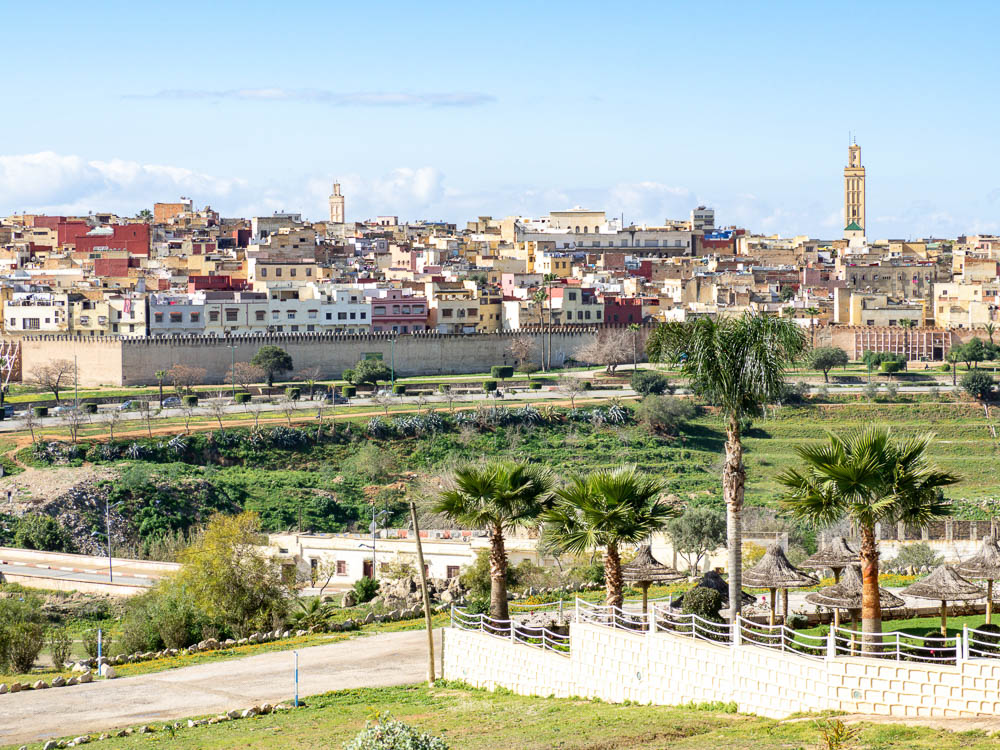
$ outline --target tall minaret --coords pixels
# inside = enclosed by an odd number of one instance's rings
[[[844,215],[845,239],[863,239],[865,235],[865,209],[866,205],[865,190],[865,168],[861,165],[860,148],[855,142],[849,146],[848,159],[848,164],[844,169]]]
[[[338,181],[333,184],[333,192],[329,197],[330,219],[330,223],[341,224],[345,223],[345,199],[340,190],[340,185]]]

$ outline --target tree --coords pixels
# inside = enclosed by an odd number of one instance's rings
[[[516,363],[518,371],[527,374],[530,380],[530,374],[539,368],[534,362],[537,346],[533,338],[527,335],[521,335],[514,338],[506,349],[511,354]]]
[[[899,326],[903,329],[904,337],[904,347],[903,358],[904,364],[910,360],[910,344],[909,333],[910,329],[916,327],[916,321],[909,319],[903,319],[899,321]]]
[[[283,579],[278,564],[260,550],[260,520],[256,513],[245,512],[234,516],[215,514],[180,557],[183,567],[177,575],[193,596],[196,603],[210,619],[231,623],[238,634],[245,634],[257,628],[266,629],[276,616],[283,616],[288,609],[290,589]]]
[[[221,399],[215,399],[209,406],[210,413],[217,419],[220,431],[224,429],[223,420],[226,414],[226,408]]]
[[[816,307],[808,307],[802,311],[809,316],[810,322],[810,335],[811,339],[810,346],[815,348],[815,329],[816,317],[821,314],[821,310]]]
[[[575,398],[586,391],[587,389],[582,378],[571,376],[561,377],[558,382],[557,390],[567,396],[571,401],[571,409],[575,410]]]
[[[725,544],[726,538],[726,519],[724,513],[707,507],[690,507],[682,515],[670,521],[666,528],[666,533],[670,537],[673,547],[687,562],[689,572],[698,573],[703,556]]]
[[[628,328],[632,335],[633,372],[637,370],[638,354],[638,336],[641,326],[635,323],[630,323]]]
[[[551,506],[553,479],[547,470],[535,464],[496,460],[480,466],[468,465],[455,471],[453,477],[453,487],[442,492],[435,507],[436,512],[443,513],[464,527],[482,529],[488,533],[490,541],[491,617],[502,620],[509,619],[506,584],[508,563],[503,536],[518,529],[536,526],[543,512]]]
[[[46,391],[52,392],[58,405],[60,391],[73,385],[74,379],[75,364],[72,360],[64,359],[57,359],[36,367],[29,377],[28,381]]]
[[[639,394],[643,396],[652,394],[657,395],[673,392],[673,388],[667,376],[661,373],[650,370],[634,371],[630,380],[630,387]]]
[[[350,381],[353,385],[371,384],[373,388],[377,388],[380,381],[390,380],[392,376],[391,370],[382,360],[374,359],[366,359],[358,362],[352,370]]]
[[[580,554],[603,548],[607,605],[621,608],[624,585],[621,570],[621,546],[640,543],[664,527],[668,520],[676,515],[676,509],[660,500],[665,487],[660,480],[644,474],[632,464],[575,476],[568,486],[556,490],[556,503],[543,516],[548,543],[561,552]]]
[[[974,364],[978,369],[978,363],[985,360],[988,354],[985,343],[976,336],[968,342],[959,347],[961,360],[966,364],[967,369],[971,369]]]
[[[302,370],[300,374],[301,378],[309,387],[309,399],[313,401],[315,390],[316,381],[319,379],[320,373],[320,367],[309,367]]]
[[[878,588],[879,555],[875,535],[876,524],[892,525],[900,521],[921,526],[950,511],[940,492],[940,488],[956,483],[959,478],[930,464],[927,453],[932,434],[897,441],[886,427],[874,425],[857,430],[843,437],[831,434],[827,442],[802,446],[795,449],[802,469],[787,469],[779,475],[778,481],[788,489],[782,505],[796,517],[822,527],[847,518],[859,528],[861,538],[860,555],[863,582],[862,599],[862,618],[866,647],[877,642],[882,627]]]
[[[969,396],[981,402],[985,402],[991,400],[996,382],[992,376],[984,370],[972,370],[963,374],[961,381],[961,387]]]
[[[151,224],[154,220],[154,216],[153,212],[148,209],[144,208],[139,211],[136,218],[143,222],[147,224]]]
[[[160,369],[155,372],[155,376],[158,382],[159,392],[159,402],[162,409],[163,397],[163,383],[167,375],[167,371]]]
[[[957,363],[962,361],[961,345],[950,349],[947,354],[946,357],[947,362],[951,364],[952,368],[953,383],[953,387],[957,385]]]
[[[748,312],[738,317],[698,318],[687,322],[662,324],[652,333],[646,345],[650,361],[676,363],[688,378],[693,391],[717,406],[726,424],[726,455],[722,477],[723,493],[727,508],[728,565],[731,618],[734,622],[740,611],[742,598],[741,546],[742,542],[741,518],[746,477],[741,433],[743,421],[761,414],[765,406],[780,399],[785,391],[785,372],[801,353],[805,344],[802,330],[789,320]]]
[[[829,382],[828,372],[835,367],[847,366],[849,359],[847,353],[842,349],[838,347],[821,347],[812,350],[809,355],[809,364],[812,369],[821,370],[824,375],[825,382]]]
[[[604,366],[607,374],[611,375],[615,373],[617,366],[628,361],[631,354],[632,344],[632,333],[627,329],[601,328],[595,339],[579,348],[575,353],[574,358],[589,364]]]
[[[276,346],[268,345],[260,348],[251,360],[251,364],[261,368],[265,375],[268,388],[272,387],[276,375],[293,370],[294,366],[291,356],[284,350]]]
[[[237,362],[231,368],[227,376],[228,381],[238,384],[243,391],[249,391],[251,386],[264,380],[266,376],[265,371],[260,367],[254,364],[247,362]]]
[[[995,324],[991,322],[987,322],[984,328],[987,334],[989,341],[989,345],[991,348],[994,347],[994,336],[997,330]]]
[[[315,570],[315,577],[314,586],[319,585],[318,597],[322,597],[324,591],[336,573],[337,569],[337,560],[330,558],[325,558],[317,566]]]
[[[174,387],[178,395],[190,394],[194,386],[203,383],[207,373],[206,369],[180,364],[176,364],[167,371],[166,375]]]

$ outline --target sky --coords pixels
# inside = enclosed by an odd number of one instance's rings
[[[868,237],[906,238],[1000,231],[998,51],[989,32],[1000,20],[1000,4],[981,2],[572,2],[439,3],[367,2],[200,3],[72,2],[20,3],[3,0],[5,115],[0,120],[0,213],[113,211],[125,215],[183,195],[232,217],[288,210],[322,221],[333,179],[341,181],[349,221],[383,214],[464,223],[481,215],[536,215],[580,205],[644,224],[685,217],[700,203],[716,208],[717,223],[768,233],[834,238],[842,233],[842,173],[852,132],[867,170]]]

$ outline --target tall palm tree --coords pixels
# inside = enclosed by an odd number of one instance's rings
[[[544,514],[546,543],[561,552],[580,553],[602,548],[605,568],[606,604],[621,608],[623,601],[623,581],[621,569],[621,546],[640,542],[656,531],[662,529],[668,520],[677,514],[676,509],[660,500],[665,487],[662,482],[639,471],[635,465],[623,465],[616,468],[598,470],[588,475],[574,477],[567,486],[556,490],[556,504]]]
[[[810,318],[810,325],[811,347],[815,348],[815,329],[816,317],[821,314],[821,310],[816,307],[809,307],[804,309],[804,311]]]
[[[451,519],[467,527],[483,529],[490,535],[491,613],[494,618],[508,620],[507,581],[508,562],[503,535],[519,528],[537,525],[541,515],[552,503],[553,480],[549,472],[540,466],[519,462],[497,460],[481,465],[469,465],[454,471],[454,487],[441,493],[434,511],[446,514]]]
[[[891,524],[900,521],[921,525],[948,512],[948,506],[939,492],[940,488],[956,483],[959,478],[932,465],[926,456],[933,435],[896,440],[884,426],[871,425],[842,437],[830,434],[828,442],[802,446],[796,449],[802,468],[785,470],[777,479],[789,490],[782,503],[796,517],[826,526],[848,516],[859,528],[861,538],[860,559],[862,570],[862,627],[866,644],[877,644],[882,627],[878,588],[879,557],[875,535],[876,523]]]
[[[541,288],[533,294],[532,299],[536,303],[538,310],[539,323],[542,333],[542,345],[541,368],[544,373],[547,369],[546,355],[545,324],[543,313],[545,301],[548,297],[547,289]],[[549,322],[551,325],[551,310],[549,316]]]
[[[786,370],[802,352],[805,343],[802,329],[790,320],[749,312],[740,316],[715,319],[699,318],[683,323],[669,323],[659,326],[648,339],[647,350],[651,362],[671,362],[679,365],[693,390],[711,403],[718,405],[726,425],[725,461],[722,477],[722,489],[727,508],[727,534],[730,607],[733,622],[739,613],[741,605],[742,541],[741,516],[746,478],[741,437],[741,420],[761,414],[765,406],[776,401],[784,394]]]
[[[899,325],[903,328],[904,336],[904,369],[906,369],[906,363],[910,360],[909,351],[909,332],[911,328],[915,327],[915,321],[908,319],[903,319],[899,321]]]

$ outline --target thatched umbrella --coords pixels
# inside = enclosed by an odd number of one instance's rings
[[[983,540],[979,553],[961,564],[955,566],[955,571],[966,578],[983,579],[987,581],[986,593],[987,597],[986,614],[986,623],[991,624],[993,597],[993,581],[1000,579],[1000,549],[994,534],[991,534]]]
[[[648,544],[641,547],[633,560],[621,569],[623,578],[626,582],[637,583],[642,590],[643,598],[643,613],[647,613],[648,595],[648,589],[653,582],[661,583],[679,580],[687,576],[672,568],[661,563],[654,558]]]
[[[846,538],[842,536],[832,538],[827,546],[802,562],[800,567],[807,569],[831,569],[834,574],[835,583],[839,583],[841,570],[859,561],[859,551],[850,545]]]
[[[853,622],[855,610],[860,610],[862,603],[862,577],[860,564],[854,563],[845,568],[840,582],[807,595],[805,600],[810,603],[832,609],[834,613],[834,629],[840,626],[839,612],[842,608],[849,611]],[[894,609],[905,605],[905,601],[879,586],[879,602],[881,610]]]
[[[767,549],[763,557],[750,569],[743,573],[743,584],[752,588],[767,588],[770,593],[770,626],[775,624],[775,593],[780,588],[783,593],[783,622],[787,620],[788,600],[788,589],[817,584],[817,579],[810,575],[800,571],[789,562],[780,543],[774,541]]]
[[[987,594],[984,590],[974,583],[962,577],[953,566],[945,564],[938,567],[925,578],[910,585],[902,590],[903,594],[912,597],[940,601],[941,623],[941,629],[942,635],[947,635],[947,601],[969,601],[982,598]]]

